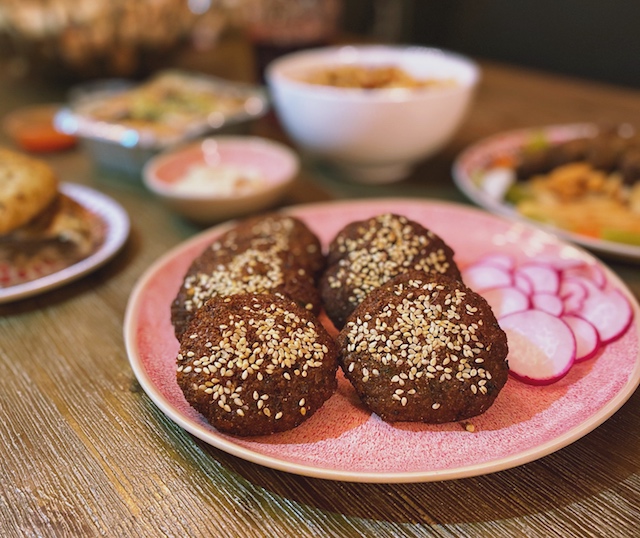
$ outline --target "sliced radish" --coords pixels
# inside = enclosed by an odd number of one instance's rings
[[[581,259],[571,258],[563,258],[543,256],[541,257],[536,257],[536,262],[551,265],[558,270],[562,271],[579,268],[584,266],[588,263]]]
[[[502,253],[490,253],[492,254],[487,254],[478,259],[473,265],[489,265],[499,267],[508,271],[511,271],[515,268],[516,262],[514,258],[511,255]]]
[[[579,276],[577,277],[583,277],[592,282],[602,290],[605,286],[607,281],[605,273],[601,267],[597,265],[584,263],[584,264],[567,268],[562,271],[563,278]]]
[[[586,298],[587,290],[582,282],[578,279],[572,278],[562,277],[559,289],[558,294],[563,299],[570,296],[576,295],[582,299]]]
[[[585,361],[597,355],[602,346],[622,336],[631,324],[634,314],[632,304],[622,292],[609,285],[605,269],[596,264],[576,259],[555,259],[537,258],[523,263],[504,253],[485,254],[462,272],[465,283],[485,297],[508,337],[510,371],[513,376],[527,383],[541,385],[552,383],[562,378],[575,362]]]
[[[588,290],[583,281],[583,279],[572,277],[562,277],[559,289],[558,294],[563,300],[566,299],[572,298],[576,300],[582,300],[586,297]]]
[[[571,283],[571,285],[577,284],[583,287],[586,293],[585,297],[592,293],[596,294],[602,291],[602,289],[596,283],[585,276],[580,276],[577,275],[573,276],[569,276],[563,277],[562,281],[565,283]]]
[[[573,313],[577,311],[581,308],[588,293],[587,288],[579,279],[571,278],[562,278],[559,291],[559,295],[563,302],[564,306],[563,313]]]
[[[557,317],[561,316],[564,310],[564,304],[561,298],[557,295],[549,293],[534,293],[531,297],[531,303],[532,307],[549,313]]]
[[[511,286],[513,279],[510,272],[502,268],[488,265],[474,265],[468,267],[462,271],[462,277],[465,284],[470,288],[477,292],[498,287]]]
[[[527,310],[530,306],[530,301],[527,295],[519,289],[513,286],[505,286],[482,291],[481,294],[488,302],[496,318],[500,318],[511,313]]]
[[[595,356],[600,347],[600,339],[596,328],[588,321],[578,316],[572,315],[566,315],[561,318],[569,326],[573,333],[576,340],[576,362],[585,361]]]
[[[585,299],[578,296],[570,296],[562,300],[563,302],[563,314],[569,315],[570,314],[575,314],[583,308]]]
[[[530,309],[522,312],[518,312],[502,317],[498,322],[507,335],[509,350],[507,359],[509,363],[510,373],[518,379],[526,383],[537,385],[544,385],[552,383],[560,379],[567,374],[575,360],[576,354],[576,341],[572,331],[566,323],[559,318],[541,310]]]
[[[602,290],[596,289],[591,289],[581,308],[576,314],[590,322],[594,325],[598,333],[601,343],[605,344],[613,341],[620,337],[627,329],[630,325],[633,317],[633,311],[630,303],[627,299],[619,290],[615,289]]]
[[[519,273],[515,271],[513,275],[514,282],[514,286],[521,290],[527,295],[531,296],[534,292],[533,284],[530,278],[524,274]]]
[[[555,294],[558,292],[560,284],[560,272],[551,265],[533,262],[524,264],[515,269],[514,274],[523,275],[527,277],[532,283],[534,292],[539,293],[550,293]]]

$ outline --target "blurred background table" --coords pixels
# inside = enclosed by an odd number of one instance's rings
[[[640,396],[638,392],[608,421],[572,445],[532,463],[490,475],[453,481],[416,484],[364,484],[324,481],[272,470],[235,458],[192,437],[163,415],[142,391],[129,366],[122,339],[123,316],[131,288],[151,263],[171,248],[200,230],[170,213],[135,180],[96,168],[79,149],[45,156],[63,180],[88,185],[107,194],[122,204],[132,218],[132,233],[124,249],[105,267],[60,289],[0,307],[0,535],[8,537],[39,536],[221,536],[228,537],[351,536],[522,536],[533,537],[636,536],[640,523]],[[450,167],[456,154],[477,139],[507,129],[565,122],[596,121],[640,123],[640,92],[482,61],[483,77],[473,109],[452,143],[437,156],[419,166],[407,181],[389,186],[366,186],[348,183],[307,165],[283,205],[342,199],[397,196],[467,202],[451,181]],[[231,33],[211,51],[184,54],[175,60],[176,65],[242,81],[254,81],[252,49],[242,37]],[[68,85],[16,74],[12,60],[4,57],[0,66],[0,116],[22,105],[65,100]],[[640,272],[635,264],[606,261],[639,298]],[[253,134],[288,142],[271,114],[254,125]]]

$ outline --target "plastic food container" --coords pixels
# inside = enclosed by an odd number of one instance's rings
[[[95,82],[73,89],[70,95],[70,104],[57,114],[54,121],[57,129],[64,133],[77,136],[80,142],[98,165],[139,176],[145,163],[154,155],[176,145],[204,135],[222,133],[229,134],[245,132],[251,121],[263,116],[268,110],[268,98],[262,88],[205,75],[175,70],[164,70],[140,85],[117,79]]]

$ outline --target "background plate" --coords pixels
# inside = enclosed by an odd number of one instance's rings
[[[520,260],[534,257],[575,258],[602,266],[610,285],[621,289],[632,303],[636,320],[622,338],[607,346],[599,357],[573,366],[566,378],[544,388],[527,385],[510,378],[493,406],[482,416],[469,420],[476,428],[472,434],[457,423],[440,425],[383,422],[363,408],[349,383],[339,374],[338,390],[312,418],[293,430],[267,437],[241,438],[223,434],[212,428],[185,400],[175,380],[175,359],[178,347],[170,320],[170,305],[193,258],[230,225],[209,229],[170,251],[147,270],[132,291],[125,316],[124,334],[131,367],[144,390],[166,415],[190,433],[223,451],[262,465],[294,473],[328,479],[367,482],[409,482],[442,480],[480,475],[520,465],[562,448],[595,428],[615,412],[634,392],[640,380],[640,308],[619,278],[588,253],[534,227],[493,216],[481,210],[453,204],[399,199],[362,200],[294,207],[288,211],[303,219],[318,235],[325,246],[345,224],[388,211],[404,215],[432,229],[454,248],[458,264],[463,267],[488,252],[508,252]]]
[[[512,205],[482,189],[479,178],[496,156],[515,153],[536,138],[542,138],[551,143],[557,143],[588,136],[594,136],[598,129],[596,124],[578,124],[558,125],[509,131],[484,139],[469,147],[460,154],[454,163],[452,172],[454,180],[459,189],[471,200],[478,205],[494,213],[516,220],[527,222],[553,233],[565,239],[607,256],[632,261],[640,261],[640,246],[596,239],[567,231],[557,227],[527,218],[519,214]]]
[[[0,304],[32,296],[63,285],[85,275],[101,266],[111,259],[123,245],[129,235],[130,225],[129,217],[123,208],[111,198],[88,187],[77,184],[63,183],[60,187],[60,191],[79,203],[103,221],[106,229],[104,241],[98,250],[89,256],[66,268],[35,280],[0,289]]]

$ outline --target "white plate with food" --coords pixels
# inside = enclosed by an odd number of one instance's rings
[[[313,416],[296,428],[269,436],[241,438],[219,432],[189,405],[176,381],[176,358],[179,347],[171,321],[170,308],[191,261],[230,226],[226,224],[205,231],[168,252],[145,272],[131,293],[124,323],[124,336],[131,366],[144,391],[168,417],[188,432],[219,449],[257,464],[297,474],[335,480],[383,483],[433,481],[462,478],[490,473],[524,464],[561,449],[593,430],[620,408],[635,391],[640,381],[640,308],[621,280],[591,254],[535,227],[504,219],[474,208],[448,203],[402,199],[387,199],[319,204],[289,208],[290,212],[304,221],[318,236],[325,248],[338,231],[350,222],[389,212],[403,215],[433,230],[454,249],[457,263],[463,270],[491,253],[522,263],[544,259],[560,268],[576,264],[593,269],[603,285],[625,298],[630,318],[623,331],[591,358],[574,364],[561,379],[540,387],[510,377],[492,407],[481,415],[464,422],[435,425],[416,423],[386,423],[367,410],[360,402],[353,388],[339,371],[337,391]]]
[[[634,129],[628,125],[606,128],[586,123],[580,124],[557,125],[504,132],[482,140],[462,152],[453,165],[453,178],[459,189],[475,203],[493,212],[513,219],[524,220],[603,255],[634,261],[640,260],[640,140]]]
[[[56,288],[81,277],[103,265],[119,251],[129,235],[130,223],[127,213],[116,201],[104,194],[86,186],[69,183],[63,183],[58,186],[61,202],[55,216],[43,223],[2,238],[0,242],[0,304],[26,298]]]

